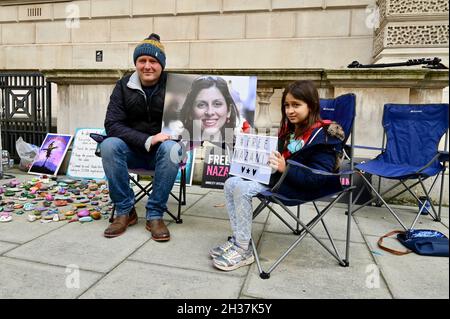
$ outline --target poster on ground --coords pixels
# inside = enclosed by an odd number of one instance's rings
[[[101,157],[95,155],[95,153],[98,143],[90,137],[90,133],[105,134],[105,130],[102,128],[78,128],[75,133],[74,141],[67,172],[67,175],[73,178],[94,179],[105,179],[105,173],[103,169]]]
[[[28,172],[28,173],[32,174],[47,175],[51,175],[56,176],[59,169],[62,163],[73,138],[73,135],[48,133],[39,149],[39,151],[34,160]]]
[[[256,181],[268,185],[270,181],[272,170],[269,164],[269,157],[272,152],[277,150],[278,137],[247,134],[237,134],[233,155],[230,166],[230,175],[238,176],[247,179]]]

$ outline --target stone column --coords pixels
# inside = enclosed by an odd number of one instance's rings
[[[57,96],[58,102],[57,119],[57,132],[63,134],[74,134],[77,128],[96,127],[102,128],[109,99],[116,81],[122,77],[126,70],[43,70],[42,72],[46,77],[47,81],[57,84]]]
[[[254,122],[258,134],[268,134],[272,126],[272,121],[270,117],[270,99],[274,92],[274,88],[257,88],[257,94],[259,99],[258,103],[259,107],[258,111],[256,114],[256,118]]]
[[[430,58],[437,57],[441,58],[443,63],[448,66],[449,61],[448,57],[449,35],[449,0],[377,0],[379,12],[379,26],[375,31],[373,55],[375,63],[385,63],[403,61],[413,58]]]

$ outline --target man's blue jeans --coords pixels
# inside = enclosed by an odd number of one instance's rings
[[[130,212],[135,203],[134,193],[129,184],[128,168],[154,170],[153,187],[146,206],[146,220],[161,219],[164,213],[167,209],[167,203],[169,195],[175,181],[179,167],[179,163],[181,159],[181,147],[175,141],[168,141],[152,146],[148,154],[133,151],[121,138],[109,137],[103,141],[100,145],[101,154],[103,166],[109,185],[110,197],[115,206],[117,216],[126,215]]]

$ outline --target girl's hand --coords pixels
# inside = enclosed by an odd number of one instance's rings
[[[274,152],[269,156],[269,164],[272,169],[274,169],[279,172],[282,173],[285,171],[286,167],[286,162],[284,158],[278,151]]]
[[[161,142],[161,143],[165,141],[170,139],[170,135],[162,133],[159,133],[153,136],[151,141],[152,145],[156,145],[156,144]]]

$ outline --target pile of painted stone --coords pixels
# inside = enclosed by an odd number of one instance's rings
[[[30,223],[39,220],[43,223],[64,221],[73,222],[77,221],[82,223],[107,218],[111,211],[112,207],[107,186],[105,181],[83,180],[77,180],[65,178],[60,179],[53,177],[42,176],[23,183],[13,180],[0,187],[0,222],[9,222],[13,220],[13,216],[19,216],[24,215]]]

